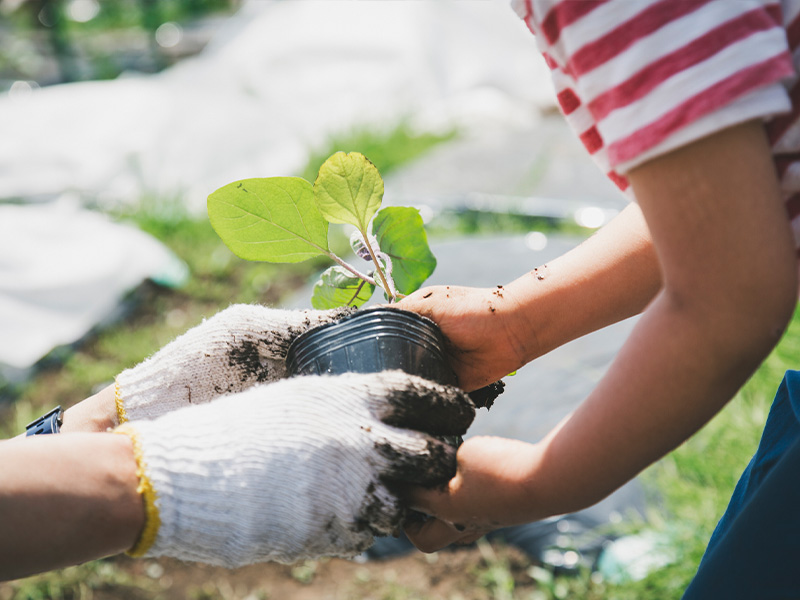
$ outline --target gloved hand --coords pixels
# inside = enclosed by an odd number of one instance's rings
[[[406,513],[390,490],[393,482],[430,486],[444,484],[456,473],[456,448],[432,436],[462,435],[474,418],[474,406],[462,391],[396,371],[377,374],[348,374],[337,376],[305,376],[254,387],[201,406],[184,408],[152,420],[131,421],[114,430],[132,437],[148,520],[138,542],[129,553],[135,556],[169,556],[232,568],[262,561],[290,562],[324,556],[352,557],[371,545],[374,535],[387,535],[398,531]]]
[[[220,395],[242,391],[257,383],[273,382],[286,376],[285,358],[289,346],[296,337],[312,327],[337,320],[353,312],[350,308],[321,311],[313,310],[297,311],[272,309],[258,305],[239,304],[230,306],[169,343],[152,356],[138,365],[117,375],[115,394],[118,422],[153,418],[184,406],[205,403]]]

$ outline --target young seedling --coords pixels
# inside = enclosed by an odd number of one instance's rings
[[[325,160],[313,185],[300,177],[277,177],[250,179],[233,182],[213,192],[208,198],[208,213],[212,226],[227,246],[238,256],[246,260],[289,263],[300,262],[323,254],[337,264],[323,272],[313,291],[311,303],[314,308],[322,309],[348,305],[358,307],[368,301],[378,286],[390,303],[419,288],[434,270],[437,261],[430,250],[419,210],[408,207],[389,207],[379,210],[384,192],[384,184],[376,167],[363,154],[338,152]],[[331,251],[328,242],[328,223],[349,224],[356,228],[349,242],[356,255],[371,263],[370,272],[361,272]]]

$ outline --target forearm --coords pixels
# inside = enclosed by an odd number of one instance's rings
[[[534,493],[539,494],[536,518],[580,510],[597,502],[690,437],[720,410],[752,373],[778,338],[777,331],[771,336],[767,332],[753,345],[754,334],[720,326],[719,335],[712,337],[697,321],[711,317],[676,305],[666,297],[659,297],[643,316],[606,375],[586,401],[537,447],[533,467],[537,484]]]
[[[640,312],[660,288],[661,278],[647,227],[637,206],[631,205],[601,231],[566,255],[534,270],[504,286],[481,288],[442,285],[418,290],[401,301],[397,307],[417,312],[434,320],[447,340],[446,350],[460,386],[467,391],[475,390],[491,383],[566,342]]]
[[[571,340],[639,313],[645,308],[661,287],[661,277],[657,260],[647,227],[638,206],[632,203],[606,226],[573,250],[525,275],[506,286],[504,294],[514,301],[513,329],[518,332],[520,343],[526,350],[527,362]]]
[[[144,524],[144,512],[141,498],[137,492],[138,480],[132,446],[129,437],[112,434],[74,434],[44,436],[10,441],[0,446],[0,580],[13,579],[126,551],[134,545]]]

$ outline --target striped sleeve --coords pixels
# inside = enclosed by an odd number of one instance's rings
[[[767,119],[790,110],[791,102],[782,82],[795,75],[779,1],[755,0],[514,0],[514,7],[534,34],[551,70],[559,103],[568,121],[599,165],[623,190],[628,186],[624,174],[640,163],[726,127],[755,118]]]

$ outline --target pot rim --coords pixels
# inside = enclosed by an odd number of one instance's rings
[[[396,341],[403,340],[409,344],[421,347],[440,356],[441,360],[445,361],[445,340],[438,326],[434,321],[415,312],[389,306],[382,305],[357,311],[339,320],[312,327],[294,339],[287,350],[286,357],[287,368],[292,365],[296,367],[307,362],[309,355],[324,355],[338,352],[347,347],[355,345],[367,338],[386,337]],[[343,328],[339,334],[329,335],[331,328]],[[391,319],[384,321],[381,315],[391,315]],[[364,320],[364,332],[359,325],[360,320]],[[317,340],[310,339],[318,336],[323,339]]]
[[[301,340],[323,330],[344,324],[350,321],[368,317],[372,313],[383,313],[381,312],[400,314],[405,317],[416,320],[435,331],[441,335],[438,325],[431,319],[412,311],[385,305],[374,306],[363,309],[358,309],[354,312],[338,320],[315,326],[307,330],[298,336],[291,342],[287,355],[296,344]]]

